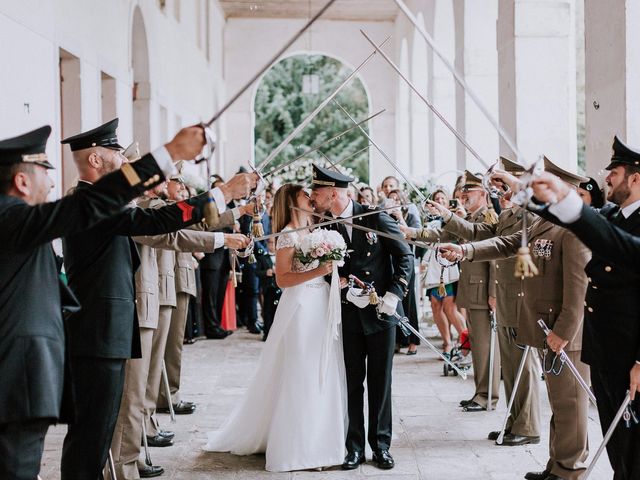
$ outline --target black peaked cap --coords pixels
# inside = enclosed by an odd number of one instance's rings
[[[610,163],[605,169],[610,170],[620,165],[625,165],[640,168],[640,152],[636,151],[625,144],[615,135],[612,147],[613,151]]]
[[[69,144],[71,151],[75,151],[95,147],[102,147],[111,149],[122,150],[123,148],[118,142],[116,131],[120,119],[116,118],[108,122],[93,129],[62,140],[61,144]]]
[[[312,187],[317,188],[329,186],[340,188],[347,188],[350,182],[354,181],[354,179],[336,171],[321,167],[313,164],[313,170]]]
[[[51,132],[51,127],[47,125],[18,136],[10,138],[0,141],[0,166],[8,166],[20,163],[33,163],[48,169],[53,169],[54,167],[48,160],[46,153],[46,144]]]

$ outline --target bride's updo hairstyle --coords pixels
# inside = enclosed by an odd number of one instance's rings
[[[292,207],[297,206],[297,195],[304,187],[299,184],[286,184],[277,190],[273,200],[272,219],[273,224],[272,226],[274,233],[279,232],[292,221],[293,213]]]

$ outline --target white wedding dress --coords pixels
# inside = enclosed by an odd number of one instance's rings
[[[284,288],[270,332],[258,363],[258,367],[241,402],[220,430],[208,433],[208,442],[204,449],[208,451],[229,452],[239,455],[266,453],[266,471],[279,472],[316,468],[341,464],[344,457],[345,430],[347,421],[345,372],[340,328],[328,326],[330,288],[328,283],[321,277],[296,286]],[[278,237],[277,249],[296,246],[301,238],[295,231]],[[300,272],[316,268],[318,263],[305,266],[294,258],[292,271]]]

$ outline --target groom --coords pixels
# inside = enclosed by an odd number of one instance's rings
[[[392,433],[391,390],[391,375],[395,341],[396,322],[387,316],[397,311],[402,314],[402,298],[406,295],[413,262],[413,257],[408,245],[401,240],[402,236],[395,221],[387,213],[383,213],[353,219],[354,224],[397,235],[399,240],[382,237],[352,227],[349,223],[335,224],[335,228],[342,234],[351,252],[340,269],[341,287],[345,287],[350,273],[368,283],[373,283],[382,302],[379,307],[384,319],[378,319],[375,307],[371,306],[360,309],[342,297],[342,325],[348,397],[348,411],[349,423],[346,441],[347,454],[341,468],[347,470],[354,469],[365,462],[364,391],[365,376],[367,381],[369,413],[368,426],[368,442],[373,452],[373,460],[381,470],[394,468],[394,461],[389,451]],[[349,199],[347,192],[348,185],[353,179],[339,173],[313,165],[312,198],[315,210],[338,217],[350,217],[375,208],[367,207]]]

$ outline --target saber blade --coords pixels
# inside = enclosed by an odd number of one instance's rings
[[[277,61],[288,48],[307,30],[315,23],[336,0],[329,0],[320,11],[317,12],[292,38],[266,63],[241,89],[204,125],[209,127],[232,105],[236,102],[241,95],[248,90],[251,85],[270,68],[273,63]]]
[[[493,408],[492,404],[493,382],[493,373],[495,358],[495,347],[496,331],[497,327],[496,323],[495,312],[491,311],[490,315],[491,319],[490,324],[491,333],[490,342],[490,354],[489,365],[488,396],[487,411],[491,411]]]
[[[597,407],[596,400],[595,396],[585,381],[580,374],[577,369],[564,350],[560,350],[560,356],[561,360],[567,365],[574,376],[582,388],[587,394],[589,398],[593,405]],[[539,318],[538,322],[537,322],[547,336],[551,333],[551,331],[543,320]]]
[[[496,130],[498,134],[509,147],[517,157],[518,163],[526,167],[526,163],[522,163],[523,156],[517,147],[516,143],[512,138],[502,127],[498,121],[481,100],[477,94],[473,91],[453,64],[449,61],[435,44],[434,40],[418,22],[416,18],[402,0],[394,0],[400,9],[408,19],[414,26],[416,30],[430,46],[435,54],[439,57],[445,66],[453,75],[456,81],[471,98],[487,119]]]
[[[627,394],[615,416],[604,437],[602,442],[593,458],[582,479],[587,480],[593,471],[598,460],[604,451],[620,421],[625,411],[631,400],[629,391]]]
[[[525,366],[526,365],[527,357],[531,349],[531,347],[527,345],[524,350],[521,359],[517,373],[515,379],[512,391],[507,408],[507,409],[499,435],[496,440],[496,444],[502,445],[504,438],[508,421],[510,414],[512,408],[515,401],[516,395]]]
[[[426,197],[422,193],[413,183],[401,170],[398,166],[382,149],[370,136],[364,128],[360,127],[361,131],[369,141],[383,157],[395,170],[416,193],[418,195],[422,202],[426,202]],[[334,100],[334,102],[347,116],[355,125],[356,121],[351,115],[341,104]]]
[[[318,107],[305,118],[267,157],[260,165],[258,169],[262,170],[273,161],[273,160],[295,137],[303,129],[310,123],[331,100],[337,96],[337,95],[348,82],[364,67],[377,52],[377,50],[374,50],[329,96],[318,105]],[[376,44],[376,48],[381,47],[388,42],[391,37],[389,35],[378,47]]]
[[[458,140],[485,168],[489,168],[489,164],[475,151],[466,140],[449,122],[429,100],[425,96],[421,94],[417,88],[402,72],[399,68],[375,43],[363,30],[359,30],[367,40],[376,50],[389,65],[393,68],[400,77],[423,102],[441,121],[451,132]]]
[[[270,176],[280,171],[299,160],[318,150],[327,144],[339,138],[369,121],[385,112],[387,110],[383,109],[366,118],[356,124],[313,147],[288,162],[273,169],[263,176]],[[262,171],[267,164],[263,162],[259,168],[258,166],[258,171]]]

